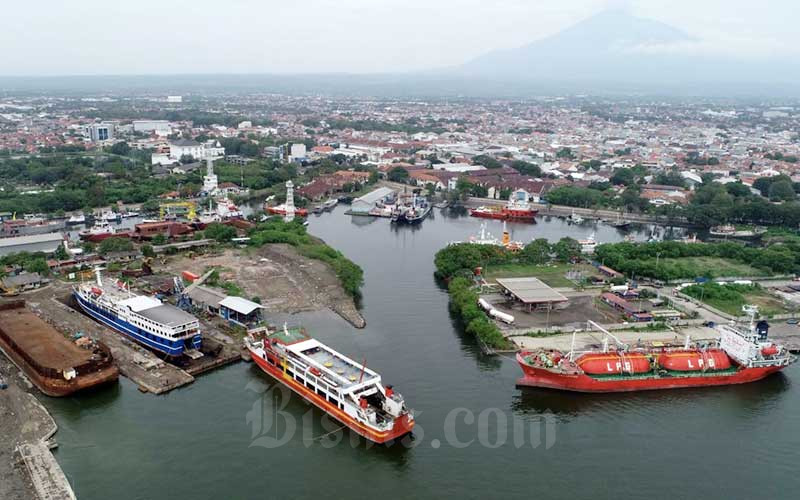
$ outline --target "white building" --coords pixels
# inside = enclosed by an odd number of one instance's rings
[[[154,132],[159,135],[166,135],[170,133],[171,129],[170,123],[166,120],[134,120],[132,123],[134,132],[147,133]]]
[[[307,152],[305,144],[301,143],[292,143],[290,150],[289,161],[301,161],[307,159]]]
[[[179,96],[167,96],[167,102],[170,103],[182,103],[182,96],[178,95]]]
[[[114,125],[109,123],[95,123],[86,127],[85,130],[86,134],[92,142],[99,142],[113,139]]]
[[[210,140],[202,144],[194,140],[178,139],[169,141],[169,153],[153,153],[151,161],[152,164],[171,164],[178,163],[183,156],[190,156],[195,160],[204,160],[210,158],[216,158],[224,155],[224,149],[218,141]]]

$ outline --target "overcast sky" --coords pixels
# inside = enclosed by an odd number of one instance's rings
[[[624,6],[637,16],[652,18],[684,30],[698,39],[698,46],[686,49],[754,57],[781,55],[799,57],[800,35],[796,25],[798,6],[791,0],[370,0],[115,0],[111,1],[63,0],[3,0],[0,7],[4,20],[0,36],[0,75],[135,74],[203,73],[394,72],[457,65],[490,50],[520,46],[553,33],[609,7]]]

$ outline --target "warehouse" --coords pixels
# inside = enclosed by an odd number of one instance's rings
[[[0,256],[8,255],[13,253],[26,252],[30,253],[43,252],[47,254],[53,253],[63,242],[63,237],[61,233],[50,233],[46,234],[40,234],[0,238]]]
[[[548,310],[556,308],[562,308],[568,306],[568,299],[563,295],[550,287],[537,278],[533,277],[525,277],[523,278],[512,278],[496,279],[497,283],[502,290],[503,294],[523,304],[524,308],[529,312],[536,310]]]
[[[350,212],[356,214],[362,214],[367,215],[374,207],[375,209],[377,203],[393,192],[390,188],[383,187],[374,190],[367,194],[352,201]]]
[[[249,328],[257,326],[261,321],[261,310],[264,306],[240,297],[229,296],[219,302],[220,316],[232,323]]]

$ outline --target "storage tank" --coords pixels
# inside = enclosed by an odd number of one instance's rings
[[[613,352],[607,353],[593,353],[585,354],[576,360],[576,364],[586,373],[592,375],[633,374],[647,373],[651,371],[650,360],[646,355],[637,353],[629,354],[624,354]]]
[[[731,367],[730,359],[726,353],[720,350],[698,351],[689,350],[687,351],[674,351],[661,354],[658,361],[659,365],[666,370],[684,372],[692,371],[715,370],[725,370]]]
[[[491,304],[483,298],[478,298],[478,303],[481,308],[486,311],[490,311],[492,308]]]
[[[490,316],[503,322],[507,324],[511,324],[515,322],[515,317],[509,314],[503,312],[496,309],[492,309],[488,312]]]

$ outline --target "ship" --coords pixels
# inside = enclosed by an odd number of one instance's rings
[[[68,225],[78,225],[85,224],[86,222],[86,216],[82,213],[77,213],[79,214],[74,214],[70,216],[66,223]]]
[[[40,391],[51,397],[61,397],[104,384],[117,382],[120,370],[115,366],[111,352],[106,346],[87,337],[80,337],[73,341],[69,339],[27,308],[24,301],[18,300],[0,305],[0,348]]]
[[[528,193],[523,190],[517,190],[511,194],[509,201],[503,207],[487,207],[483,206],[470,210],[470,215],[474,217],[504,220],[523,221],[534,222],[537,214],[538,210],[532,208],[528,201],[529,197]]]
[[[732,225],[727,224],[710,228],[709,234],[712,238],[719,239],[726,239],[730,238],[734,239],[753,240],[761,238],[766,232],[766,228],[738,229]]]
[[[750,326],[717,325],[718,340],[707,344],[692,344],[688,336],[684,345],[631,348],[594,322],[588,322],[606,334],[602,348],[579,352],[572,350],[566,353],[555,349],[521,350],[516,356],[524,376],[517,380],[517,385],[580,392],[604,393],[714,386],[749,383],[762,379],[785,368],[798,359],[784,347],[768,340],[766,322],[759,322],[759,326],[754,325],[756,306],[745,306],[751,315]],[[617,345],[613,348],[609,348],[609,337]]]
[[[466,243],[472,244],[485,245],[500,246],[515,252],[523,249],[525,245],[521,242],[512,240],[505,221],[503,223],[503,233],[502,240],[499,240],[491,235],[491,233],[487,232],[487,226],[486,222],[482,222],[480,234],[471,236]],[[461,241],[455,241],[450,243],[450,245],[465,243]]]
[[[406,407],[403,397],[389,385],[383,385],[380,375],[368,368],[365,363],[357,363],[307,335],[304,329],[299,327],[288,328],[285,323],[282,328],[261,328],[248,333],[245,344],[254,362],[266,373],[356,433],[374,443],[383,444],[400,438],[410,433],[414,426],[413,412]]]
[[[100,242],[110,237],[116,237],[129,238],[131,233],[124,231],[118,231],[105,220],[97,220],[94,225],[79,232],[79,239],[95,243]]]
[[[595,238],[595,234],[593,232],[587,239],[583,239],[578,241],[581,246],[581,252],[584,254],[590,255],[594,254],[596,248],[598,243]]]
[[[392,219],[393,221],[401,223],[412,224],[418,224],[430,214],[432,207],[425,198],[419,198],[414,196],[410,206],[405,207],[400,214],[397,220]]]
[[[84,283],[73,287],[73,297],[84,312],[94,319],[150,349],[174,358],[185,354],[193,358],[203,356],[199,352],[202,342],[199,322],[197,318],[174,306],[164,303],[156,297],[133,294],[125,284],[120,282],[104,286],[100,269],[95,269],[96,283]]]

